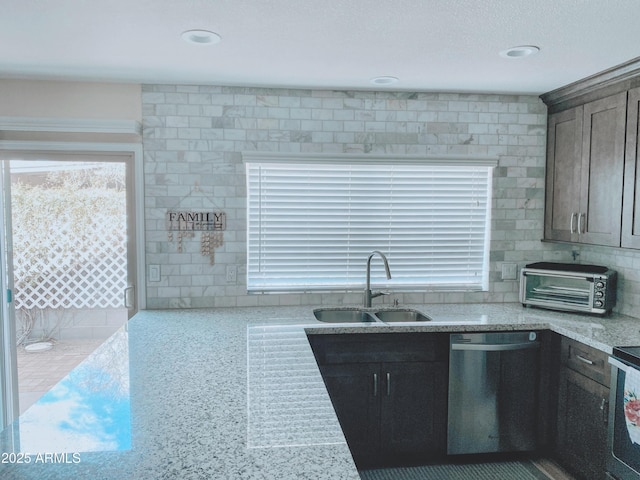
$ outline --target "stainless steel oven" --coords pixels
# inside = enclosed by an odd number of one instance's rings
[[[612,375],[610,397],[607,469],[608,477],[620,480],[638,480],[640,476],[640,347],[618,347],[613,349],[613,355],[609,358],[609,362],[612,366]]]

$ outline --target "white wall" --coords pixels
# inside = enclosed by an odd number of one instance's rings
[[[141,121],[142,117],[141,88],[139,84],[128,84],[42,81],[6,79],[0,81],[0,116],[9,117],[43,117],[66,118],[107,119],[124,119]]]

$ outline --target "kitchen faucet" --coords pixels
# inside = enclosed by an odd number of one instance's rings
[[[364,294],[364,307],[367,308],[371,307],[371,300],[375,297],[386,294],[382,292],[371,292],[370,279],[371,261],[373,256],[377,254],[381,257],[384,263],[384,266],[387,279],[391,279],[391,275],[388,262],[386,257],[381,251],[375,250],[369,255],[366,266],[366,284]]]

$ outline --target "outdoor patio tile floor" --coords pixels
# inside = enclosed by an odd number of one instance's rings
[[[104,342],[104,339],[71,340],[55,341],[52,350],[41,352],[27,352],[22,345],[18,347],[17,352],[18,376],[20,411],[21,415],[26,410],[65,376],[100,345]]]

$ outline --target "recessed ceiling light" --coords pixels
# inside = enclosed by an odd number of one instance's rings
[[[220,35],[210,31],[204,30],[194,29],[186,31],[181,34],[182,39],[189,43],[199,45],[209,45],[219,43],[221,39]]]
[[[370,82],[375,85],[381,86],[385,86],[397,83],[399,80],[398,78],[391,76],[380,76],[371,79]]]
[[[539,47],[532,45],[524,45],[510,48],[502,51],[500,53],[501,56],[507,58],[520,58],[529,56],[537,53],[541,50]]]

